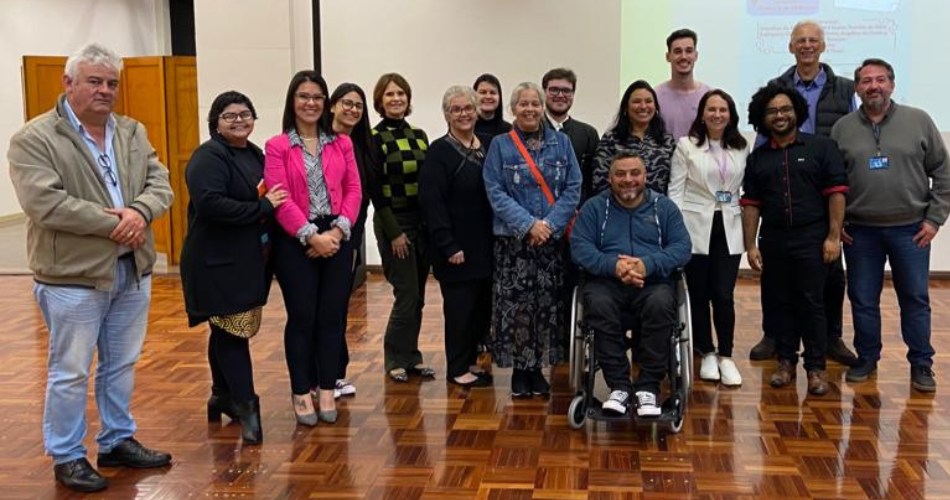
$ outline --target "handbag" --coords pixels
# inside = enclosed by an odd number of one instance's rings
[[[518,135],[513,128],[509,134],[522,156],[528,165],[532,175],[541,188],[544,195],[549,205],[553,206],[556,203],[554,197],[546,181]],[[575,212],[564,231],[565,239],[569,240],[577,216],[577,212],[575,208]]]
[[[240,338],[249,339],[253,337],[259,332],[262,319],[262,307],[258,306],[250,310],[242,312],[225,315],[214,315],[209,318],[209,322],[214,325],[230,334]]]

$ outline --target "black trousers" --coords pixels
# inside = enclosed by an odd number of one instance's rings
[[[670,355],[670,340],[675,324],[677,304],[672,284],[668,283],[649,284],[642,289],[622,283],[616,279],[593,277],[585,283],[582,294],[585,310],[584,320],[594,331],[594,349],[606,383],[611,390],[637,391],[644,390],[658,394],[661,382],[666,376]],[[634,330],[640,334],[637,358],[641,364],[639,377],[635,385],[630,382],[630,364],[626,354],[623,319],[625,310],[631,312],[634,319]]]
[[[843,337],[843,306],[846,289],[846,275],[843,266],[843,261],[841,257],[826,266],[826,276],[824,286],[824,291],[826,326],[826,333],[827,345]],[[767,300],[763,293],[760,297],[763,314],[763,332],[765,337],[775,339],[771,310],[769,308],[772,302]]]
[[[344,313],[350,293],[350,283],[352,255],[351,243],[343,240],[337,253],[327,258],[308,258],[305,253],[306,249],[298,240],[280,232],[275,238],[274,247],[275,271],[284,299],[287,316],[284,339],[286,359],[290,376],[291,386],[293,394],[307,394],[314,386],[326,390],[333,390],[338,376],[346,324]]]
[[[445,328],[444,338],[447,366],[447,377],[452,378],[460,376],[468,372],[471,365],[476,363],[478,352],[478,345],[486,339],[490,328],[491,316],[492,282],[491,278],[455,283],[439,283],[443,299],[443,305]]]
[[[714,324],[718,341],[718,354],[730,358],[733,352],[735,323],[734,292],[741,255],[730,255],[725,233],[721,211],[716,211],[714,216],[708,255],[693,254],[685,269],[691,308],[691,318],[693,338],[697,349],[705,355],[716,351],[712,338],[712,325]]]
[[[252,363],[249,350],[249,340],[238,337],[228,333],[222,329],[209,323],[210,329],[210,335],[208,347],[208,357],[212,378],[212,389],[215,394],[229,394],[232,401],[239,402],[246,402],[252,400],[255,396],[252,368]]]
[[[822,259],[822,243],[828,231],[820,226],[805,229],[771,230],[758,239],[763,262],[763,269],[761,280],[762,300],[768,303],[770,327],[775,335],[778,359],[798,362],[797,352],[800,343],[804,344],[804,366],[806,370],[825,369],[825,354],[827,346],[824,294],[825,280],[825,266]]]

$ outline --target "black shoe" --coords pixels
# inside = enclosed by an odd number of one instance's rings
[[[854,383],[866,381],[870,377],[876,372],[876,362],[859,359],[857,363],[848,370],[846,374],[846,381]]]
[[[511,379],[511,385],[512,397],[517,398],[530,397],[532,394],[532,390],[527,372],[523,370],[515,369],[514,368]]]
[[[775,355],[775,340],[764,336],[750,351],[750,360],[756,361],[772,359]]]
[[[99,453],[97,463],[99,467],[113,467],[124,466],[134,468],[146,468],[161,467],[169,464],[172,456],[168,453],[149,449],[144,446],[133,438],[129,438],[120,442],[108,453]]]
[[[251,445],[260,444],[263,439],[260,415],[259,399],[256,395],[252,400],[240,403],[232,403],[237,415],[237,420],[239,420],[242,428],[242,437],[244,444]]]
[[[464,388],[479,387],[485,387],[491,384],[491,380],[479,374],[472,374],[476,377],[469,382],[461,382],[455,379],[455,377],[450,377],[446,380],[450,383]]]
[[[528,377],[532,393],[536,396],[548,396],[550,393],[550,386],[543,374],[540,368],[532,371],[528,372]]]
[[[232,421],[237,420],[237,415],[230,398],[229,394],[213,392],[209,398],[207,404],[207,416],[209,422],[220,422],[222,414],[227,415]]]
[[[79,492],[95,492],[105,489],[108,485],[108,481],[93,468],[86,458],[82,458],[54,465],[54,476],[56,480],[66,487]]]
[[[919,365],[911,366],[911,377],[913,389],[923,392],[936,392],[936,383],[934,378],[934,374],[930,367]]]
[[[841,338],[837,338],[830,341],[826,353],[827,358],[846,366],[851,367],[858,365],[858,357],[849,349]]]

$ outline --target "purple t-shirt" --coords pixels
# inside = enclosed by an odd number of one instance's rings
[[[688,134],[691,124],[696,119],[698,104],[702,97],[711,88],[700,82],[698,88],[691,92],[683,92],[672,88],[667,81],[655,88],[659,104],[661,116],[668,132],[673,136],[675,141]]]

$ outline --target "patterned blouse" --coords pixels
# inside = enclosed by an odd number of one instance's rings
[[[635,151],[644,161],[647,171],[647,184],[650,189],[663,194],[667,194],[671,170],[671,161],[675,143],[672,135],[668,134],[658,141],[651,135],[647,135],[642,139],[632,134],[623,140],[618,139],[613,130],[608,130],[597,145],[593,161],[592,186],[592,195],[599,193],[608,188],[609,168],[614,156],[619,152],[623,150]]]
[[[317,153],[313,154],[307,149],[302,138],[295,130],[291,130],[288,135],[291,146],[300,146],[303,153],[307,178],[309,197],[309,210],[308,219],[312,221],[321,217],[332,215],[332,210],[329,195],[324,176],[321,157],[324,147],[335,140],[336,136],[320,132],[317,147]],[[315,234],[319,233],[318,227],[311,222],[298,229],[297,236],[302,244],[306,246],[310,237]],[[340,215],[336,220],[332,222],[330,226],[340,228],[344,234],[344,239],[348,240],[350,236],[350,221],[344,216]]]

